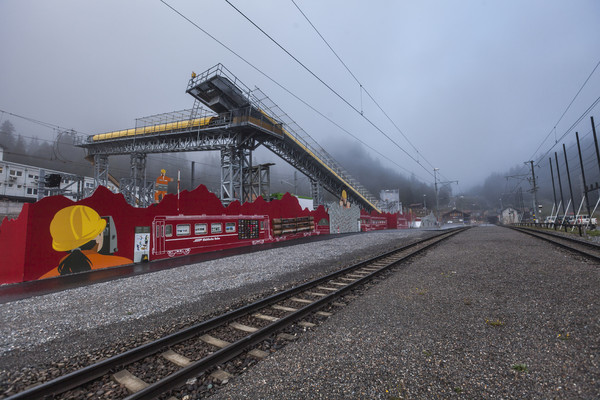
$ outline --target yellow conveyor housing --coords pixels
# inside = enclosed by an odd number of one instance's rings
[[[103,140],[116,139],[126,137],[158,133],[170,131],[187,129],[207,126],[214,117],[206,117],[190,120],[185,120],[168,123],[152,125],[145,127],[128,129],[93,135],[92,139],[94,142]]]

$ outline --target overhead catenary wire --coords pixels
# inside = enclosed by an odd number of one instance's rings
[[[529,159],[535,161],[535,166],[545,166],[545,162],[546,158],[555,147],[580,123],[582,119],[589,114],[600,101],[600,97],[597,98],[581,115],[559,138],[556,137],[557,127],[571,108],[571,107],[600,65],[600,61],[598,61],[567,106],[556,122]],[[552,134],[553,132],[555,136],[555,140],[553,145],[543,154],[537,158],[534,157]],[[514,191],[524,182],[521,181],[515,186]],[[525,167],[521,167],[522,170]]]
[[[262,33],[277,46],[320,82],[336,96],[344,102],[349,107],[369,123],[373,127],[382,134],[411,159],[427,172],[433,175],[430,171],[421,164],[419,160],[414,157],[387,134],[369,118],[335,90],[321,78],[284,47],[246,15],[228,0],[225,0],[228,4],[248,21]],[[365,93],[369,93],[365,91]]]
[[[267,74],[231,48],[179,11],[164,0],[160,0],[161,2],[175,13],[202,32],[206,35],[260,74],[310,109],[366,147],[406,172],[414,175],[423,181],[426,181],[424,179],[413,172],[408,170],[387,156],[383,154],[356,136],[320,111]],[[433,173],[429,171],[419,163],[418,163],[429,175],[433,176]]]
[[[539,165],[556,145],[564,139],[569,133],[573,131],[578,124],[589,114],[600,101],[600,95],[580,116],[563,134],[543,155],[539,157],[538,162],[537,160],[536,165]]]
[[[592,111],[600,102],[600,96],[592,102],[592,103],[576,120],[576,121],[572,123],[570,127],[565,130],[565,131],[545,153],[540,156],[535,161],[536,166],[545,168],[545,164],[546,158],[557,145],[562,142],[565,137],[574,130],[583,119],[592,112]],[[592,130],[591,129],[581,137],[583,138],[591,134]],[[569,145],[569,150],[576,145],[574,144]],[[520,185],[520,184],[515,187],[515,191]],[[600,127],[600,123],[595,125]]]
[[[573,179],[579,182],[582,178],[581,165],[578,155],[578,151],[576,143],[572,143],[565,147],[567,159],[570,165],[574,165],[571,169],[571,175]],[[597,161],[596,154],[593,148],[584,148],[582,152],[583,166],[585,170],[591,169],[594,170],[597,166]],[[557,143],[561,143],[568,133],[572,132],[586,115],[588,115],[596,104],[598,104],[599,100],[598,98],[565,132]],[[561,149],[556,152],[559,153],[558,164],[552,168],[557,168],[564,172],[566,167],[564,157],[563,150]],[[548,166],[542,161],[547,161],[547,157],[552,149],[551,147],[545,154],[535,165],[539,168],[545,168]],[[581,132],[580,138],[581,142],[592,134],[592,129],[589,128],[585,131]],[[517,182],[512,191],[516,191],[528,178],[523,178]],[[546,182],[550,182],[550,176],[545,176]],[[541,180],[538,185],[541,186]]]
[[[373,102],[384,115],[388,119],[411,146],[416,153],[420,155],[427,164],[432,168],[434,167],[421,153],[408,138],[392,119],[373,97],[341,58],[316,27],[294,0],[290,0],[323,41],[340,62],[360,87],[361,91],[361,116],[363,111],[362,104],[362,92],[364,91]]]
[[[48,128],[57,130],[68,131],[72,131],[76,133],[79,133],[83,135],[88,135],[84,133],[70,128],[65,128],[58,125],[42,121],[41,121],[28,117],[17,114],[4,110],[0,109],[0,113],[9,115],[28,121]]]
[[[534,159],[535,155],[543,145],[551,134],[556,131],[557,126],[571,107],[574,102],[577,98],[592,76],[600,65],[600,61],[595,65],[595,66],[573,98],[564,111],[558,120],[550,131],[544,139],[530,158],[532,160]],[[558,141],[555,138],[555,145]],[[547,153],[541,157],[544,158]]]

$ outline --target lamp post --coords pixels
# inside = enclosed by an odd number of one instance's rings
[[[423,194],[423,205],[425,213],[426,215],[426,209],[427,211],[426,204],[426,194]]]

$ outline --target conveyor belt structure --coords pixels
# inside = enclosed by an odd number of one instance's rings
[[[186,92],[196,99],[193,109],[155,115],[137,120],[135,128],[92,135],[78,145],[87,149],[88,157],[106,157],[110,155],[161,153],[173,152],[219,150],[230,149],[233,153],[253,150],[262,144],[337,197],[345,190],[350,201],[359,204],[364,210],[378,210],[376,200],[360,183],[355,180],[323,149],[286,114],[258,89],[250,90],[223,66],[219,64],[200,74],[192,74]]]

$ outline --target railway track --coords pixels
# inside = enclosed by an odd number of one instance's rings
[[[595,243],[576,238],[572,238],[549,231],[520,227],[512,227],[510,228],[541,239],[563,248],[574,252],[578,254],[600,262],[600,245]]]
[[[109,398],[144,399],[164,398],[170,400],[183,398],[189,385],[203,379],[225,383],[230,377],[229,373],[219,367],[239,357],[243,357],[247,365],[266,357],[275,342],[296,339],[293,335],[284,332],[313,327],[318,320],[329,317],[335,309],[342,306],[353,297],[352,292],[362,287],[373,279],[411,257],[466,229],[462,228],[443,232],[435,236],[406,245],[390,252],[342,269],[333,273],[270,296],[253,303],[208,320],[81,369],[31,388],[7,398],[11,400],[23,399],[62,398],[91,398],[99,393],[106,399],[108,394],[115,393]],[[115,381],[119,383],[118,391],[114,389]]]

